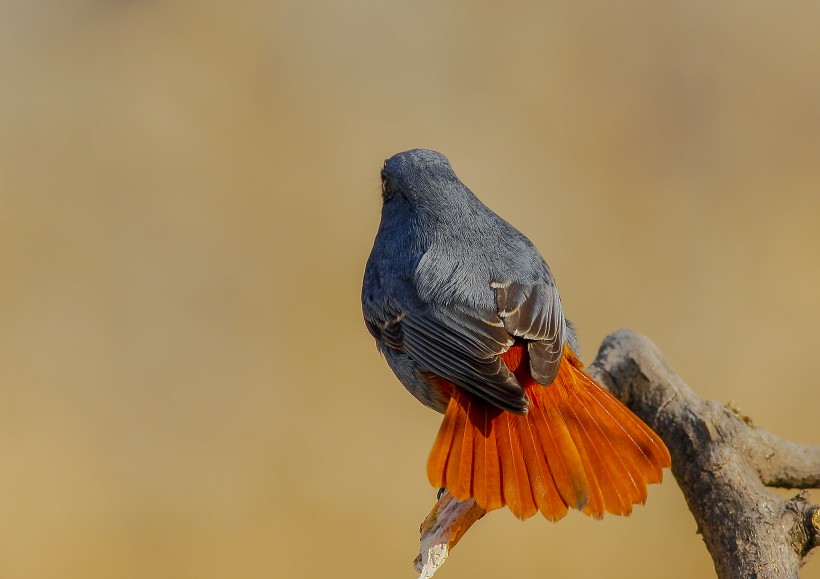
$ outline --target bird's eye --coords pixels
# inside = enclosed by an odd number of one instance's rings
[[[381,178],[382,194],[389,194],[391,191],[390,185],[387,174],[383,170],[381,173]]]

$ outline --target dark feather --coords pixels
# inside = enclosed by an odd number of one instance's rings
[[[517,413],[526,412],[527,400],[520,385],[499,357],[514,342],[500,324],[491,324],[493,313],[476,311],[481,317],[471,316],[457,307],[445,311],[407,315],[401,320],[404,350],[425,370],[433,373],[502,409]]]
[[[495,291],[498,314],[503,321],[505,329],[512,335],[529,341],[530,366],[531,374],[536,381],[544,385],[551,385],[557,374],[562,356],[566,333],[566,325],[558,293],[554,284],[549,280],[531,285],[507,281],[493,281],[491,285]]]

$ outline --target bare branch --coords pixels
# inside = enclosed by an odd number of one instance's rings
[[[802,464],[802,457],[810,458],[817,452],[810,447],[784,443],[769,433],[756,428],[732,409],[698,397],[669,366],[657,347],[646,338],[631,331],[622,330],[606,338],[592,370],[610,389],[663,438],[672,455],[672,470],[692,512],[721,579],[756,577],[760,579],[798,577],[800,567],[811,549],[817,546],[812,526],[817,507],[809,505],[805,492],[787,501],[766,490],[763,481],[788,480],[810,484],[820,476],[820,469],[812,471],[812,462]]]
[[[419,579],[429,579],[445,561],[450,551],[473,524],[487,512],[471,499],[463,502],[458,502],[449,492],[445,492],[440,498],[421,526],[420,552],[414,563],[415,568],[420,574]]]
[[[801,489],[820,488],[820,446],[810,446],[783,440],[775,435],[762,429],[750,429],[745,438],[747,450],[754,458],[754,464],[762,481],[766,486]]]

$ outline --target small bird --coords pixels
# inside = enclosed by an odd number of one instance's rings
[[[545,261],[530,240],[487,207],[458,179],[446,157],[436,151],[416,149],[399,153],[385,161],[381,174],[383,204],[380,225],[365,270],[362,294],[364,321],[393,372],[415,398],[445,416],[427,463],[428,478],[434,487],[445,487],[460,501],[472,498],[487,511],[506,506],[522,520],[540,511],[548,520],[561,520],[571,506],[597,519],[608,513],[628,516],[634,504],[646,502],[648,484],[662,481],[662,469],[670,465],[670,456],[663,442],[651,429],[583,371],[575,328],[565,317],[554,279]]]

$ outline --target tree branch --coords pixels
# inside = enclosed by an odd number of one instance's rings
[[[800,568],[812,549],[820,545],[820,507],[809,504],[806,491],[784,500],[770,492],[765,485],[793,488],[820,488],[820,448],[789,442],[753,425],[751,421],[732,408],[699,398],[671,368],[659,350],[646,338],[629,330],[620,330],[605,339],[589,372],[662,437],[672,456],[672,472],[681,488],[711,556],[720,579],[755,577],[759,579],[798,577]],[[422,578],[428,578],[445,561],[450,548],[484,512],[472,500],[461,504],[445,493],[422,527],[421,553],[417,561]]]
[[[419,579],[429,579],[441,565],[445,562],[449,552],[472,525],[487,512],[476,504],[472,499],[462,502],[457,501],[449,492],[445,492],[439,499],[431,512],[422,524],[420,528],[421,537],[419,554],[414,562],[415,569],[420,573]]]
[[[762,429],[750,429],[744,437],[748,453],[754,457],[754,464],[763,483],[768,486],[784,488],[805,489],[820,488],[820,446],[812,446],[786,441]]]

